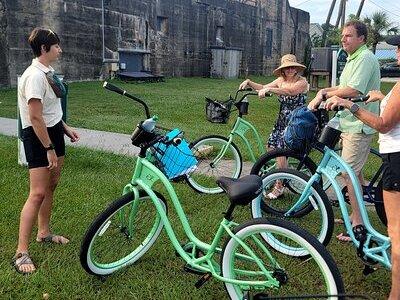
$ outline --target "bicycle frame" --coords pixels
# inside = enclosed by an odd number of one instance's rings
[[[191,266],[206,273],[211,273],[212,276],[224,282],[247,287],[278,288],[280,283],[272,276],[273,271],[268,271],[264,266],[261,259],[257,257],[253,251],[247,247],[243,241],[242,241],[232,233],[231,228],[235,227],[237,224],[224,218],[221,222],[211,244],[204,243],[195,236],[191,229],[190,225],[181,205],[178,197],[172,185],[163,173],[147,159],[139,156],[135,168],[131,182],[124,187],[123,194],[134,192],[134,198],[130,218],[134,217],[139,201],[134,201],[139,198],[139,189],[142,189],[150,196],[163,223],[168,236],[174,247],[181,257]],[[245,281],[226,278],[221,275],[219,264],[213,260],[213,254],[223,251],[218,246],[224,233],[235,239],[249,254],[236,254],[241,258],[254,261],[260,268],[265,276],[266,281]],[[169,195],[183,227],[185,233],[193,247],[190,255],[179,242],[166,213],[156,195],[151,188],[157,181],[161,181]],[[268,258],[276,265],[278,265],[268,250],[259,242],[265,253],[264,259]],[[195,255],[196,249],[202,250],[206,255],[196,258]],[[132,230],[132,226],[129,226],[129,230]]]
[[[352,241],[357,248],[359,247],[360,243],[355,237],[353,232],[348,210],[339,184],[335,178],[340,174],[346,173],[349,176],[355,191],[356,198],[364,225],[367,231],[367,238],[364,244],[363,249],[365,256],[378,262],[385,267],[389,269],[391,268],[391,262],[389,253],[389,249],[391,245],[389,237],[385,236],[374,229],[369,220],[368,214],[364,203],[362,189],[354,172],[351,168],[336,152],[325,146],[324,149],[324,154],[315,174],[310,179],[307,183],[306,186],[299,199],[294,205],[286,214],[288,217],[294,211],[306,203],[309,199],[310,194],[309,191],[314,182],[320,183],[322,176],[324,176],[330,181],[338,199],[339,205],[343,218],[346,229],[349,234]]]
[[[249,131],[255,139],[258,150],[259,153],[263,153],[265,150],[259,134],[255,127],[249,122],[243,119],[242,117],[238,116],[234,125],[231,131],[228,136],[228,144],[232,143],[235,136],[239,136],[245,145],[252,161],[252,162],[256,162],[256,157],[255,152],[252,145],[250,144],[249,139],[244,135]]]

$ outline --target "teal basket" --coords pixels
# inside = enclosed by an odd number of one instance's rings
[[[158,168],[168,177],[166,178],[173,179],[185,175],[189,174],[195,170],[198,162],[196,158],[193,154],[187,142],[182,136],[183,136],[182,132],[178,129],[174,129],[166,134],[167,139],[168,137],[168,142],[165,143],[158,143],[153,146],[152,151],[153,161]],[[173,143],[168,143],[171,141]]]

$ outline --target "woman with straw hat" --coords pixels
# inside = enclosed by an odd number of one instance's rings
[[[281,64],[278,68],[274,70],[273,74],[279,78],[270,83],[265,85],[253,82],[249,79],[247,79],[240,84],[239,89],[245,89],[246,87],[250,87],[255,90],[258,90],[258,94],[260,98],[264,98],[266,93],[273,93],[277,95],[280,103],[280,108],[278,116],[272,131],[267,142],[267,150],[284,148],[284,143],[283,134],[286,127],[287,126],[290,113],[296,108],[305,104],[309,85],[306,79],[299,74],[307,67],[297,62],[296,56],[292,54],[286,54],[281,59]],[[282,195],[284,191],[284,188],[281,182],[277,181],[272,191],[264,197],[271,199],[275,199]],[[286,167],[286,160],[283,156],[277,159],[277,167],[282,168]]]

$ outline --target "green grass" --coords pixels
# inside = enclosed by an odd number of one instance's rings
[[[60,184],[57,189],[55,206],[53,210],[52,227],[56,233],[66,233],[71,239],[71,243],[66,246],[50,245],[42,245],[32,242],[30,251],[38,267],[38,271],[29,277],[18,275],[8,263],[14,253],[17,240],[18,230],[19,214],[28,193],[28,174],[25,168],[18,166],[16,155],[16,139],[0,136],[0,183],[2,198],[0,205],[1,216],[0,223],[0,232],[1,240],[0,255],[3,259],[0,263],[0,298],[11,299],[40,299],[43,293],[49,293],[51,299],[152,299],[156,297],[160,299],[226,299],[224,287],[214,279],[198,290],[193,286],[199,277],[182,271],[183,261],[175,256],[174,250],[163,232],[155,245],[138,263],[111,276],[104,282],[86,274],[80,266],[78,255],[81,239],[93,218],[106,207],[111,200],[119,196],[124,185],[129,179],[134,159],[105,153],[68,147],[66,160]],[[365,278],[362,274],[362,263],[358,260],[355,250],[351,245],[338,242],[333,238],[328,248],[337,262],[345,283],[347,293],[368,295],[373,299],[384,299],[389,290],[390,274],[387,270],[380,270]],[[210,240],[209,232],[213,232],[217,227],[221,214],[227,207],[227,199],[220,195],[209,196],[196,194],[186,184],[175,184],[176,189],[195,232],[201,239]],[[236,209],[235,216],[239,222],[250,217],[249,207]],[[179,227],[178,234],[180,240],[185,241],[175,213],[169,201],[169,214],[174,225]],[[314,280],[311,276],[303,280],[310,281]],[[343,229],[339,226],[334,233]]]

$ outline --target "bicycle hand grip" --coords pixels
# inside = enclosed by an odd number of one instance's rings
[[[352,102],[363,102],[367,101],[370,97],[369,95],[361,95],[363,96],[360,96],[350,99]]]
[[[242,92],[246,91],[250,91],[254,90],[250,87],[248,87],[244,89],[243,89],[238,90]]]
[[[103,85],[103,87],[109,90],[117,93],[123,95],[127,92],[114,85],[109,83],[106,80]]]
[[[333,111],[341,111],[345,109],[344,106],[338,106],[334,108]]]

